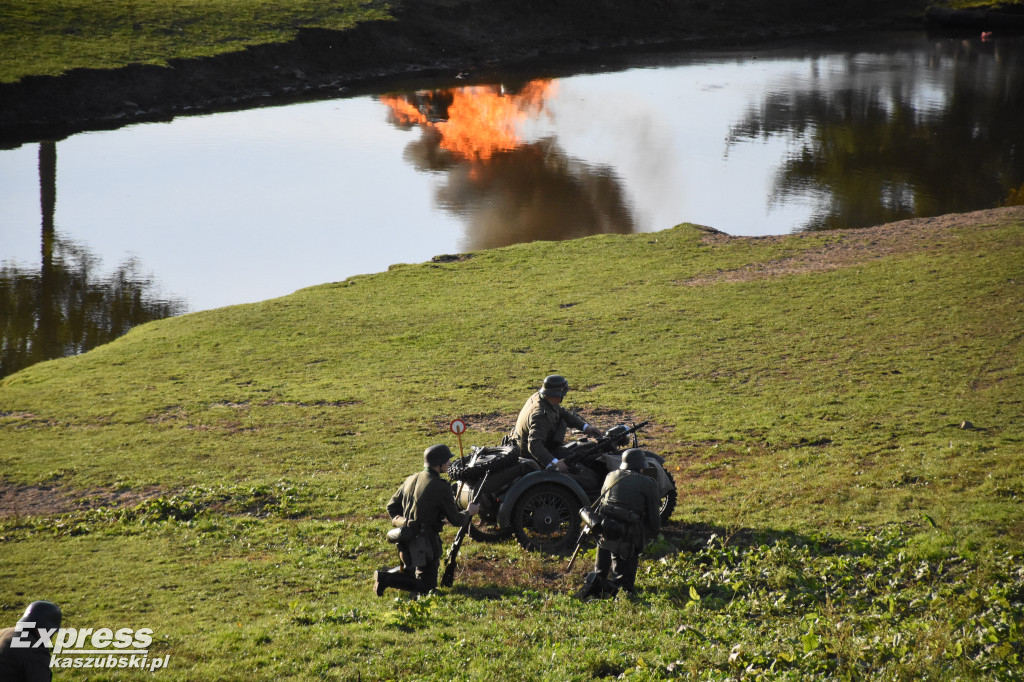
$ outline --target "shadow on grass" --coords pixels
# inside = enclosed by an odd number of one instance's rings
[[[913,523],[876,529],[862,537],[848,537],[765,528],[730,527],[704,523],[674,523],[663,528],[660,538],[649,545],[641,559],[638,577],[642,600],[662,596],[685,603],[691,598],[688,586],[711,580],[700,588],[706,606],[735,599],[738,587],[726,574],[751,574],[744,578],[749,588],[767,580],[761,587],[786,595],[792,602],[819,603],[842,582],[848,582],[857,574],[885,564],[888,571],[902,574],[912,562],[898,557],[911,535],[921,529]],[[460,570],[454,586],[440,593],[480,601],[546,599],[550,594],[574,594],[593,565],[595,544],[589,536],[570,570],[568,556],[539,554],[522,550],[510,557],[487,552],[460,558]],[[948,570],[937,564],[934,570],[940,573]]]
[[[826,535],[810,535],[787,530],[727,527],[703,523],[680,523],[662,528],[663,543],[654,542],[648,549],[648,556],[661,557],[684,552],[696,552],[712,545],[745,549],[764,546],[772,547],[782,543],[792,547],[806,547],[814,554],[820,556],[848,555],[852,556],[875,555],[880,552],[886,553],[898,544],[902,546],[903,542],[885,541],[877,537],[874,542],[864,539],[852,539],[831,537]]]

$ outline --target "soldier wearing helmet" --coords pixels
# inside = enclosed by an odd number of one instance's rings
[[[520,412],[515,426],[509,438],[517,444],[522,455],[535,461],[543,468],[553,467],[565,474],[569,468],[558,458],[559,450],[563,445],[566,433],[569,427],[578,429],[589,435],[597,437],[603,435],[600,429],[589,424],[576,413],[561,406],[562,401],[569,390],[569,382],[562,375],[550,375],[545,378],[541,389],[529,398]],[[581,481],[585,489],[591,488],[596,489],[599,481]]]
[[[596,516],[606,519],[595,532],[599,542],[594,570],[588,574],[583,587],[578,594],[580,598],[613,596],[620,588],[635,594],[635,580],[640,553],[651,538],[656,537],[661,527],[660,501],[657,483],[642,472],[648,460],[642,449],[630,448],[622,454],[620,468],[607,476],[595,507]]]
[[[0,680],[7,682],[49,682],[52,678],[50,667],[50,651],[43,645],[38,645],[41,638],[40,630],[46,631],[46,639],[54,639],[63,617],[60,608],[54,603],[47,601],[35,601],[29,605],[15,627],[0,630]]]
[[[458,508],[452,488],[440,475],[446,471],[453,455],[447,445],[439,444],[427,448],[424,452],[424,470],[409,476],[391,499],[386,508],[395,530],[389,532],[389,539],[397,544],[401,562],[400,566],[374,572],[374,590],[380,597],[388,586],[416,593],[426,593],[436,588],[442,550],[440,533],[446,520],[454,525],[461,526],[478,512],[479,506],[472,502],[464,512]]]

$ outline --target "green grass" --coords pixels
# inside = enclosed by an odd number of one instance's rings
[[[1020,679],[1024,591],[1022,323],[1024,316],[1024,222],[1012,221],[940,230],[886,252],[878,244],[829,268],[813,266],[868,240],[860,231],[710,242],[688,225],[659,233],[520,245],[305,289],[283,298],[153,322],[84,355],[40,364],[0,381],[0,480],[7,490],[33,485],[80,502],[75,509],[9,516],[0,523],[0,615],[11,624],[28,601],[49,597],[64,606],[69,627],[152,627],[158,639],[152,654],[171,655],[164,679],[592,679],[600,677],[714,679]],[[575,385],[567,401],[604,427],[623,417],[654,420],[643,443],[666,456],[681,493],[672,523],[641,565],[642,600],[582,605],[571,597],[593,555],[564,575],[565,559],[526,554],[514,544],[465,544],[466,568],[453,589],[421,601],[371,596],[370,573],[393,560],[383,505],[431,442],[457,443],[446,426],[457,415],[471,425],[463,444],[495,444],[542,377],[557,370]],[[61,679],[86,679],[84,671],[66,670]]]
[[[169,59],[203,57],[239,50],[250,45],[285,42],[293,38],[300,27],[314,27],[344,30],[366,20],[390,18],[389,5],[375,0],[294,0],[284,3],[256,0],[0,0],[0,82],[12,82],[28,75],[58,75],[74,68],[115,68],[133,64],[165,64]]]

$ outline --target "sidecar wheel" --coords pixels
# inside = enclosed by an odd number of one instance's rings
[[[578,512],[581,505],[575,494],[567,487],[554,483],[545,483],[537,485],[523,493],[512,510],[511,521],[517,540],[524,549],[552,554],[564,553],[571,550],[579,534],[581,523]]]

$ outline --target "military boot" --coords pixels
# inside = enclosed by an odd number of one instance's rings
[[[605,598],[604,594],[606,590],[607,581],[597,571],[591,571],[585,578],[582,588],[577,592],[576,596],[578,599],[585,600],[591,598]]]
[[[620,585],[614,580],[604,580],[599,598],[604,599],[611,599],[616,596],[620,589]]]
[[[374,572],[374,591],[377,596],[382,596],[387,587],[413,592],[423,591],[421,581],[402,572],[400,567],[389,569],[381,569]]]
[[[389,578],[390,574],[385,568],[374,572],[374,590],[377,597],[383,596],[385,590],[390,584]]]

